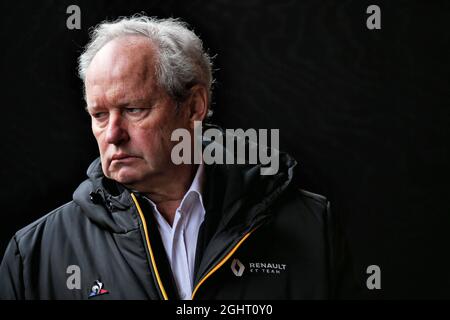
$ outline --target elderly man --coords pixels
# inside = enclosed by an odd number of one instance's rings
[[[212,79],[210,58],[204,50],[200,39],[181,22],[173,19],[161,20],[140,16],[97,25],[89,45],[79,59],[79,72],[85,86],[86,108],[92,119],[92,130],[98,144],[100,157],[91,164],[87,172],[88,177],[74,193],[72,200],[16,233],[9,245],[0,268],[0,298],[9,299],[320,299],[333,297],[335,290],[336,250],[328,202],[321,196],[299,190],[291,183],[295,160],[281,152],[279,170],[275,175],[260,175],[260,164],[173,164],[171,153],[175,143],[171,138],[172,131],[182,128],[188,130],[194,139],[194,123],[205,120],[209,111]]]

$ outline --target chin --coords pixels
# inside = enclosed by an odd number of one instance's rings
[[[135,172],[125,172],[129,170],[118,170],[120,171],[111,174],[111,179],[125,185],[132,185],[138,182],[141,178],[139,174]]]

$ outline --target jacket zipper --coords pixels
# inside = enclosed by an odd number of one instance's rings
[[[198,290],[203,283],[214,273],[224,264],[228,261],[235,252],[242,244],[258,227],[256,227],[244,235],[234,247],[227,253],[225,257],[220,260],[219,263],[214,266],[199,282],[196,286],[192,294],[191,299],[193,300]]]
[[[135,195],[131,192],[131,196],[135,204],[139,214],[143,226],[145,237],[147,247],[150,254],[151,265],[153,268],[159,289],[162,294],[164,300],[168,300],[168,297],[160,277],[154,256],[152,248],[150,243],[146,221],[144,215]]]

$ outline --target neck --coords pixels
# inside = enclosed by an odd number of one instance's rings
[[[143,191],[144,194],[155,203],[159,211],[170,225],[172,226],[176,211],[176,210],[180,205],[181,201],[191,185],[194,178],[198,165],[182,165],[177,168],[179,170],[173,170],[172,175],[166,175],[156,183],[156,179],[153,181],[152,186]]]

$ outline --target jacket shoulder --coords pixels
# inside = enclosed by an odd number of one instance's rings
[[[327,205],[328,201],[326,197],[322,195],[310,192],[302,189],[298,189],[299,194],[303,197],[310,201],[316,202],[318,204]]]
[[[326,230],[331,218],[330,203],[327,198],[321,195],[304,190],[292,185],[282,196],[281,196],[272,208],[274,216],[277,221],[284,221],[284,226],[289,225],[294,228],[296,232],[302,230],[308,233],[319,235]]]
[[[72,200],[44,215],[28,225],[17,231],[14,237],[19,244],[20,245],[23,239],[27,239],[38,233],[46,231],[50,231],[54,228],[58,228],[64,225],[67,225],[73,223],[75,219],[79,219],[81,215],[77,213],[81,213],[81,207]]]
[[[292,203],[303,208],[301,211],[305,210],[321,218],[321,219],[326,218],[330,205],[329,200],[325,196],[308,191],[302,189],[296,188],[292,188],[291,192],[288,192],[288,195],[286,199],[288,203]]]
[[[302,189],[298,189],[298,194],[299,198],[304,205],[311,211],[315,214],[320,216],[321,219],[328,219],[330,208],[330,202],[325,196],[307,191]]]

